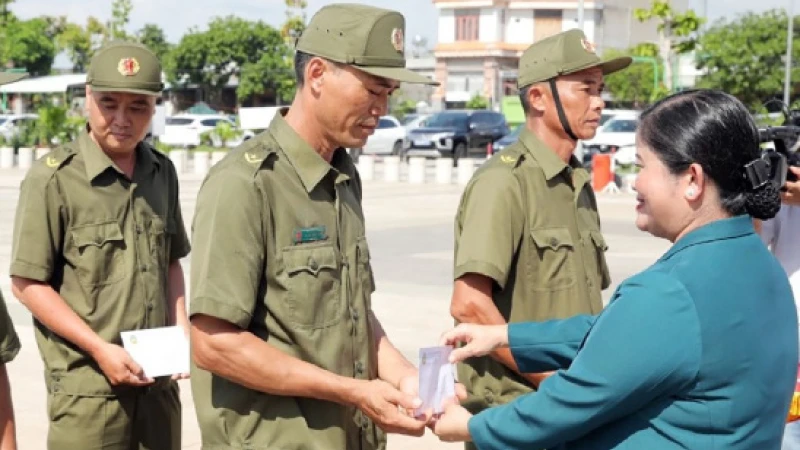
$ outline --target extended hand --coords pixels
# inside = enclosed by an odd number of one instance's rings
[[[443,442],[466,442],[471,440],[468,424],[472,415],[464,408],[457,404],[450,404],[445,409],[443,414],[436,419],[433,427],[433,431]]]
[[[787,181],[785,185],[786,190],[781,193],[781,198],[783,203],[796,206],[800,206],[800,181]],[[794,175],[800,178],[800,168],[792,166],[790,166],[789,169]]]
[[[464,347],[456,348],[451,352],[450,361],[452,363],[460,362],[471,357],[486,355],[497,349],[508,345],[508,329],[507,325],[493,325],[489,326],[470,324],[461,324],[453,329],[443,334],[441,340],[441,345],[451,345],[456,346],[461,343],[467,344]]]
[[[106,343],[92,355],[102,371],[109,381],[113,386],[121,385],[144,386],[152,384],[154,380],[145,376],[143,369],[139,366],[121,346],[109,343]]]
[[[409,411],[413,414],[414,409],[420,407],[420,402],[415,395],[410,395],[395,388],[390,384],[381,380],[373,380],[366,383],[359,391],[356,405],[362,411],[378,426],[387,433],[396,433],[417,436],[423,436],[427,418],[414,418],[405,412]]]

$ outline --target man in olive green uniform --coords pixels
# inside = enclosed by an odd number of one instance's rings
[[[9,380],[5,365],[14,359],[20,349],[20,343],[7,309],[2,293],[0,291],[0,450],[17,450],[13,405]],[[26,74],[0,73],[0,85],[10,83],[25,78]]]
[[[152,52],[139,44],[113,43],[95,53],[87,74],[86,99],[88,122],[86,131],[74,141],[52,151],[33,165],[22,183],[13,239],[11,272],[13,292],[33,314],[38,345],[45,367],[49,420],[48,449],[177,450],[180,446],[180,406],[176,376],[150,379],[121,345],[120,331],[179,325],[188,330],[184,296],[184,283],[180,261],[190,250],[180,210],[177,175],[171,161],[142,141],[152,119],[156,98],[162,90],[160,62]]]
[[[491,159],[478,170],[463,193],[455,224],[455,285],[450,311],[458,322],[490,324],[563,318],[579,314],[597,314],[602,308],[601,290],[609,285],[610,280],[604,256],[605,244],[601,233],[596,201],[589,182],[590,176],[573,155],[578,139],[590,139],[595,134],[604,104],[602,100],[603,75],[627,67],[630,57],[602,62],[581,31],[571,30],[537,42],[527,49],[521,58],[519,70],[520,95],[526,115],[526,126],[518,141]],[[469,395],[464,405],[473,413],[510,400],[535,388],[545,374],[520,374],[509,352],[504,350],[483,358],[476,358],[459,366],[459,380],[466,385]]]
[[[361,201],[363,185],[345,148],[361,148],[387,110],[388,98],[401,82],[428,83],[432,81],[404,69],[404,17],[397,12],[360,5],[330,5],[318,11],[298,41],[295,62],[298,90],[290,108],[277,114],[266,132],[233,151],[211,170],[200,191],[193,228],[194,253],[191,276],[192,369],[192,386],[204,449],[360,450],[384,448],[386,431],[422,435],[427,420],[413,418],[419,373],[388,340],[370,306],[374,285]]]

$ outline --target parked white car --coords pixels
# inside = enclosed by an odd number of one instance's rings
[[[586,153],[589,157],[596,153],[608,153],[614,150],[614,162],[617,164],[627,165],[635,163],[635,140],[639,113],[635,111],[626,111],[617,113],[604,124],[597,132],[594,138],[583,142],[584,149],[588,150]],[[587,162],[586,156],[583,162]]]
[[[22,126],[33,125],[38,118],[37,114],[29,114],[20,114],[4,115],[0,116],[0,135],[7,141],[12,139],[19,134]]]
[[[229,123],[233,129],[238,129],[234,121],[228,117],[223,115],[205,115],[181,114],[165,118],[166,122],[163,136],[159,137],[160,142],[171,146],[180,147],[195,147],[201,145],[201,136],[206,132],[214,130],[219,122],[222,121]],[[248,130],[240,131],[240,136],[225,143],[226,147],[236,147],[246,140],[254,137],[254,133]],[[218,136],[212,134],[211,138],[213,146],[220,147],[222,144]]]
[[[368,139],[361,153],[366,154],[389,155],[397,155],[401,153],[403,148],[403,143],[406,137],[406,129],[394,116],[384,116],[379,119],[378,124],[373,134]]]

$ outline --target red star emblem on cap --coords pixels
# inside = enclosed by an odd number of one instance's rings
[[[133,76],[137,74],[140,70],[140,66],[138,62],[135,58],[130,57],[121,59],[118,65],[118,70],[121,75],[126,76]]]

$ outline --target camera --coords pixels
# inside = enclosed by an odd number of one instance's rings
[[[790,166],[800,167],[800,154],[797,150],[800,145],[800,111],[784,111],[785,119],[783,125],[759,129],[759,143],[772,143],[772,146],[763,150],[762,159],[768,164],[748,164],[746,171],[749,179],[755,186],[768,180],[772,182],[776,188],[783,189],[787,181],[797,181],[797,177],[789,170]]]

